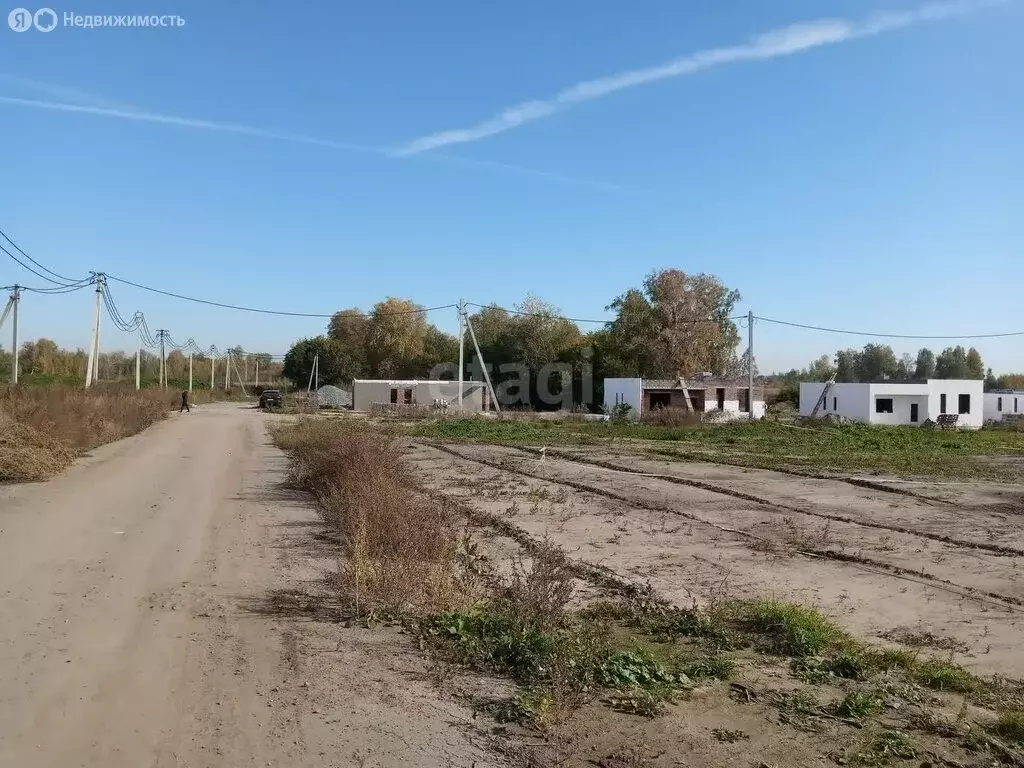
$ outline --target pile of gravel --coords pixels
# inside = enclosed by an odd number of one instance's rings
[[[317,399],[319,407],[340,409],[352,407],[352,394],[350,390],[346,390],[332,385],[324,385],[317,390]]]

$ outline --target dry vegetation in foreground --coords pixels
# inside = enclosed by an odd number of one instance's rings
[[[19,482],[43,480],[64,470],[84,451],[138,433],[165,417],[179,395],[173,391],[127,389],[122,387],[102,386],[89,390],[71,387],[53,386],[49,387],[11,387],[0,389],[0,482]]]
[[[438,661],[513,681],[517,694],[490,699],[478,695],[471,703],[498,721],[536,730],[545,742],[532,745],[522,766],[554,766],[783,765],[820,765],[823,759],[846,766],[1024,766],[1024,684],[978,677],[946,657],[930,657],[922,648],[898,649],[867,646],[813,608],[771,599],[739,601],[723,596],[710,605],[679,608],[653,594],[574,561],[548,542],[532,540],[511,522],[431,499],[412,484],[393,438],[350,421],[305,420],[276,429],[275,438],[294,458],[292,481],[316,494],[325,519],[338,536],[342,558],[338,586],[341,600],[362,613],[402,619]],[[518,542],[529,561],[517,560],[500,575],[467,532],[470,523]],[[592,597],[581,599],[575,588],[582,580],[590,582]]]

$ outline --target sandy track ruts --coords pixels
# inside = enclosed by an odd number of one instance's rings
[[[1017,628],[1022,609],[999,598],[1021,598],[1015,559],[944,543],[827,520],[830,539],[829,549],[805,548],[811,558],[792,557],[806,539],[816,537],[822,524],[814,518],[787,511],[785,515],[764,505],[652,478],[616,473],[550,457],[542,462],[511,449],[485,445],[429,446],[432,457],[413,446],[414,466],[423,466],[428,482],[437,485],[437,472],[468,478],[472,465],[493,470],[476,474],[494,485],[494,492],[526,482],[530,487],[573,488],[574,494],[562,510],[523,511],[523,492],[511,490],[495,502],[477,492],[467,500],[501,514],[511,498],[519,497],[521,509],[512,520],[533,535],[552,535],[563,548],[578,557],[607,566],[633,580],[648,580],[668,598],[686,605],[693,595],[706,597],[727,583],[730,594],[751,596],[769,593],[819,604],[857,633],[867,637],[898,627],[922,628],[961,640],[974,656],[963,661],[982,671],[1024,673]],[[436,457],[443,450],[456,465],[452,468]],[[693,525],[665,524],[666,514]],[[459,494],[458,488],[441,489],[444,493]]]
[[[1012,557],[1024,557],[1024,548],[951,536],[905,525],[880,522],[867,516],[857,517],[823,511],[812,506],[817,502],[801,499],[804,503],[795,504],[709,482],[691,476],[701,465],[684,465],[674,462],[657,462],[640,456],[614,461],[591,458],[579,452],[565,451],[547,448],[547,455],[641,477],[651,477],[749,501],[766,506],[835,521],[927,538],[936,541]],[[877,491],[880,484],[855,482],[849,479],[834,480],[804,475],[799,475],[814,484],[840,482]],[[928,502],[937,500],[911,493],[896,491],[900,495]],[[905,509],[906,502],[902,505],[886,500],[886,506],[890,508]],[[536,457],[540,452],[527,448],[517,449]],[[774,474],[769,470],[757,470],[762,475]],[[954,517],[955,510],[948,510],[948,517]],[[892,493],[893,489],[880,489],[884,493]],[[850,501],[863,502],[865,496]],[[942,504],[951,504],[943,499]]]
[[[308,503],[280,492],[286,461],[265,435],[266,416],[238,405],[214,405],[172,418],[135,437],[103,447],[48,483],[0,487],[0,763],[23,768],[209,768],[217,766],[334,766],[351,763],[357,751],[376,766],[496,764],[466,741],[462,726],[471,717],[413,676],[416,653],[393,653],[394,641],[379,633],[340,634],[339,624],[265,611],[268,595],[294,592],[319,576],[299,541],[322,524]]]

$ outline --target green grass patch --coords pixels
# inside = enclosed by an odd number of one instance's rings
[[[411,435],[455,441],[474,441],[511,445],[569,445],[621,440],[645,440],[665,445],[654,452],[675,460],[710,461],[745,466],[811,472],[877,472],[887,474],[1002,480],[1019,478],[1019,467],[985,459],[991,457],[1024,459],[1024,432],[985,429],[954,431],[860,425],[818,427],[811,429],[795,429],[768,421],[676,427],[610,422],[468,419],[449,419],[416,423],[406,428]]]
[[[883,709],[883,702],[879,697],[869,692],[854,691],[849,693],[842,699],[836,702],[834,706],[835,711],[839,716],[855,719],[861,719],[879,714]]]
[[[827,650],[853,646],[855,641],[849,635],[815,609],[792,603],[775,600],[761,600],[739,605],[740,620],[745,629],[755,637],[755,642],[765,650],[782,655],[797,656],[813,656]]]
[[[988,727],[988,731],[1001,738],[1019,745],[1024,745],[1024,711],[1012,711],[1000,714],[997,720]]]
[[[937,659],[924,659],[911,668],[911,674],[915,681],[935,690],[971,694],[978,693],[987,685],[980,679],[962,667],[951,662]]]

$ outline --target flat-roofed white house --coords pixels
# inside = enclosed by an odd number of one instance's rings
[[[1024,418],[1024,390],[1018,389],[1005,389],[1001,390],[993,390],[984,394],[984,421],[1001,421],[1005,418]]]
[[[409,407],[432,407],[436,401],[447,401],[449,410],[458,410],[459,382],[451,380],[363,380],[357,379],[352,381],[352,406],[355,411]],[[467,412],[483,412],[491,406],[484,382],[464,381],[462,411]]]
[[[833,383],[817,415],[837,414],[855,420],[877,425],[918,425],[927,420],[936,422],[939,415],[957,414],[957,427],[980,428],[984,419],[983,380],[941,379],[930,379],[924,382],[910,383],[889,382],[861,383]],[[827,385],[826,381],[800,384],[800,416],[810,416]]]

